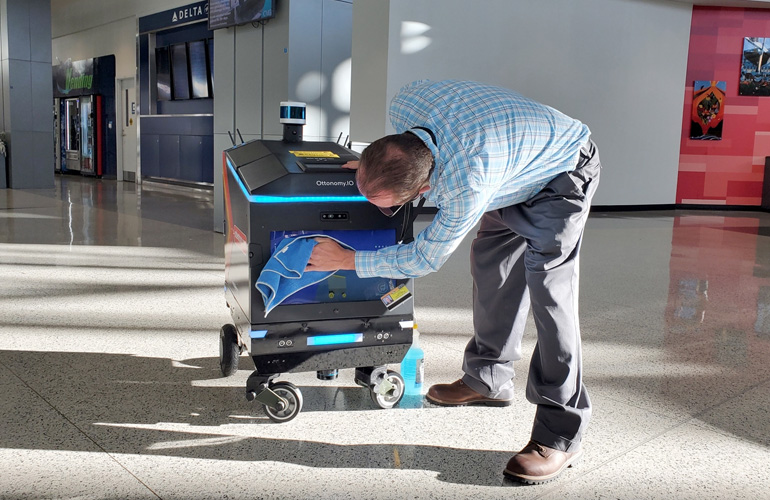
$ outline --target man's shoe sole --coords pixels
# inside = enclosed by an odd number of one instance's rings
[[[506,407],[512,405],[512,400],[497,400],[491,399],[472,401],[459,403],[455,402],[448,402],[437,400],[426,394],[426,399],[431,403],[436,405],[448,407],[467,406],[478,406],[501,407]]]
[[[582,449],[563,464],[561,468],[551,474],[543,476],[529,476],[512,472],[507,469],[504,470],[504,475],[512,480],[527,484],[534,485],[546,483],[555,480],[564,470],[578,465],[582,459],[583,453]]]

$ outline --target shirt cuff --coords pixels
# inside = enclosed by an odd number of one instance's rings
[[[378,277],[379,275],[376,270],[376,252],[372,251],[355,251],[355,269],[358,277],[363,278]]]

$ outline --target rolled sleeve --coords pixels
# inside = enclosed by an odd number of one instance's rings
[[[416,236],[414,241],[407,244],[390,246],[376,251],[358,251],[355,256],[356,272],[359,277],[417,278],[435,272],[443,265],[482,216],[488,200],[481,198],[479,193],[468,191],[462,196],[451,197],[444,207],[439,206],[439,211],[430,225]]]

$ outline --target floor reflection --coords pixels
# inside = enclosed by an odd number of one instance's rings
[[[706,216],[675,217],[671,251],[669,299],[666,311],[667,346],[685,360],[704,361],[703,354],[707,354],[708,360],[721,365],[737,367],[765,364],[767,346],[770,338],[770,238],[764,234],[758,218]],[[690,341],[706,341],[707,351],[689,349]]]
[[[0,190],[0,242],[78,245],[145,246],[184,248],[193,248],[215,255],[222,254],[222,236],[213,232],[213,192],[147,182],[140,184],[67,175],[56,175],[54,188],[48,189],[20,190]],[[190,239],[189,232],[180,229],[201,230],[202,236]]]
[[[749,441],[766,442],[766,431],[758,432],[756,426],[747,426],[741,423],[762,415],[761,403],[752,411],[740,410],[743,396],[767,380],[770,351],[770,245],[765,218],[760,217],[682,216],[674,218],[670,270],[669,294],[665,315],[665,354],[679,366],[697,366],[700,372],[686,376],[673,375],[661,381],[662,394],[682,405],[702,405],[692,414],[695,418]]]

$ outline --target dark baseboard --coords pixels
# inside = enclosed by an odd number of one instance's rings
[[[765,208],[761,206],[725,205],[687,204],[655,204],[653,205],[595,205],[591,207],[591,213],[636,212],[675,211],[703,211],[726,212],[757,212],[770,213],[770,208]],[[419,215],[435,215],[438,210],[434,207],[422,207],[419,211]]]
[[[185,187],[209,191],[213,191],[214,187],[212,183],[196,182],[165,178],[159,177],[147,176],[143,177],[143,181],[148,182],[176,186]]]
[[[690,204],[656,204],[654,205],[613,205],[609,206],[595,205],[591,207],[591,211],[595,213],[614,212],[640,212],[681,210],[706,211],[724,211],[747,212],[770,212],[767,208],[760,206],[728,205]]]

